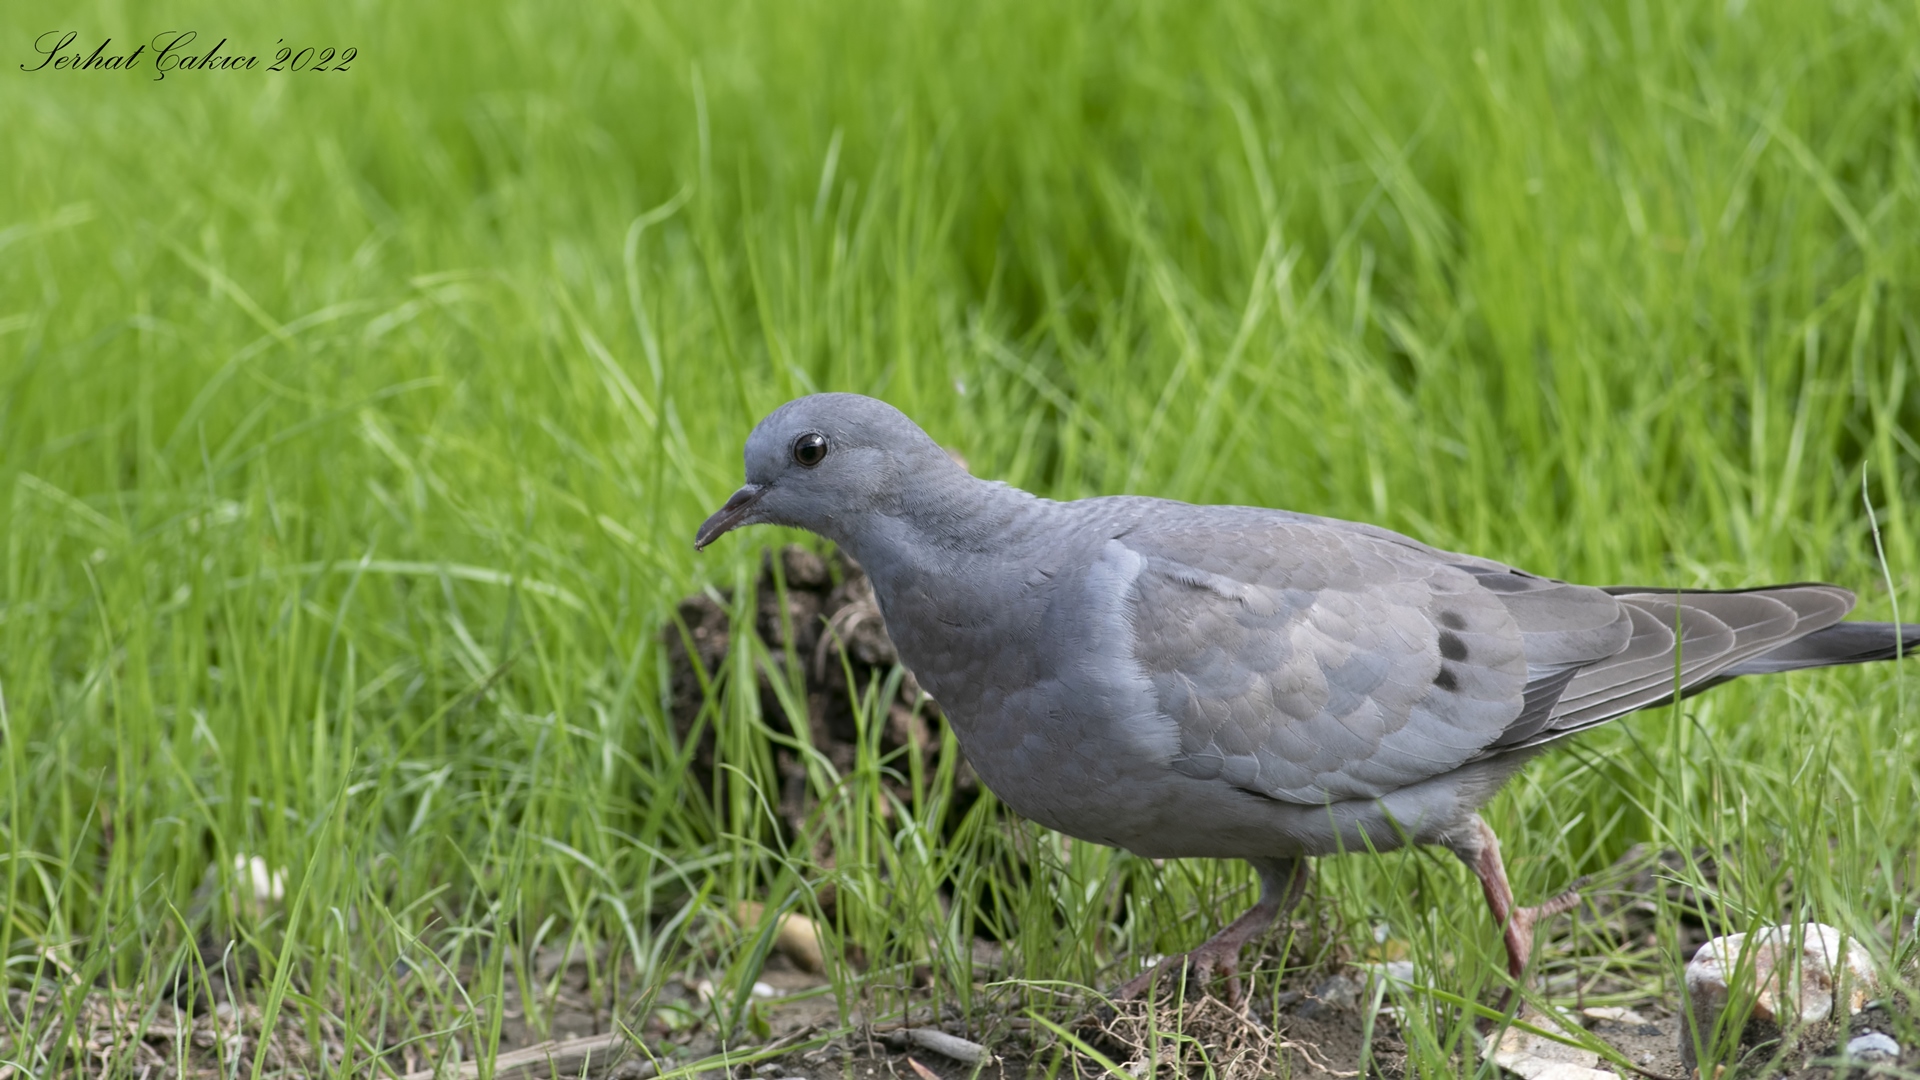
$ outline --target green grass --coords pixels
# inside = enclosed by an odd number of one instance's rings
[[[1246,901],[1250,878],[1236,866],[1148,864],[1017,826],[988,804],[942,844],[952,757],[884,820],[876,756],[844,778],[817,763],[815,828],[840,855],[830,867],[782,840],[768,813],[769,740],[737,653],[708,714],[735,783],[695,792],[667,714],[660,628],[686,593],[749,582],[766,530],[693,554],[691,530],[737,483],[742,438],[772,405],[817,388],[884,395],[988,475],[1062,498],[1125,491],[1353,516],[1561,577],[1679,587],[1826,579],[1859,591],[1864,616],[1914,615],[1920,496],[1920,21],[1910,4],[1340,4],[988,3],[412,5],[9,5],[0,89],[0,661],[1,951],[13,989],[115,987],[144,1002],[192,958],[196,918],[259,950],[263,1007],[366,1035],[338,1071],[364,1073],[385,1029],[492,1045],[503,1001],[537,944],[607,946],[594,978],[631,1003],[689,964],[739,988],[763,950],[725,925],[735,898],[798,902],[836,886],[835,990],[849,1009],[871,994],[843,960],[931,965],[938,996],[986,1011],[964,961],[975,920],[1009,937],[1017,977],[1106,985],[1117,959],[1190,945]],[[1491,808],[1521,894],[1538,898],[1643,842],[1716,856],[1723,902],[1746,921],[1804,913],[1858,934],[1889,964],[1913,957],[1920,808],[1914,674],[1889,667],[1742,683],[1600,732],[1538,763]],[[1498,943],[1464,870],[1430,853],[1324,862],[1313,898],[1356,949],[1383,923],[1437,988],[1491,999]],[[360,49],[348,74],[19,72],[37,34],[60,27],[128,43],[183,26],[269,58],[275,39]],[[1424,996],[1410,1010],[1411,1069],[1444,1074],[1467,1033],[1458,1009]],[[236,855],[285,869],[289,900],[263,917],[221,898]],[[1641,980],[1674,979],[1670,910],[1666,947],[1638,960]],[[1061,1014],[1041,985],[1015,995]]]

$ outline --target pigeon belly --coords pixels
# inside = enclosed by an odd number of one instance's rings
[[[946,710],[964,752],[987,786],[1013,810],[1051,829],[1151,858],[1219,857],[1224,858],[1319,856],[1353,851],[1397,849],[1409,843],[1439,843],[1463,825],[1532,754],[1511,754],[1475,763],[1372,799],[1351,799],[1313,805],[1278,800],[1216,779],[1196,779],[1171,768],[1171,753],[1134,751],[1136,714],[1125,723],[1067,708],[1042,715],[1031,703],[1056,699],[1042,686],[982,704],[981,710]]]

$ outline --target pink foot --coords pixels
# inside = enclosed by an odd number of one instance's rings
[[[1177,983],[1191,978],[1193,987],[1203,985],[1217,974],[1226,978],[1225,999],[1228,1004],[1237,1004],[1241,995],[1241,986],[1237,974],[1241,942],[1223,942],[1216,937],[1187,953],[1167,957],[1144,972],[1118,987],[1110,996],[1117,1001],[1131,1000],[1147,992],[1164,973]]]
[[[1240,952],[1246,944],[1269,929],[1280,916],[1290,910],[1304,892],[1308,876],[1306,862],[1298,859],[1249,859],[1261,878],[1262,892],[1257,902],[1246,912],[1207,941],[1187,953],[1169,957],[1117,988],[1110,996],[1114,1001],[1133,1000],[1149,990],[1163,973],[1182,981],[1190,977],[1194,986],[1202,985],[1217,973],[1226,977],[1226,1002],[1237,1004],[1242,990],[1237,975]]]

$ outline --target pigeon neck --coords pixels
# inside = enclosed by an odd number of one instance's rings
[[[983,481],[956,470],[955,474],[902,495],[895,505],[866,517],[859,535],[846,538],[845,545],[876,581],[900,582],[969,572],[968,568],[983,556],[1000,560],[1027,541],[1041,507],[1052,504],[1027,492],[1003,484]]]

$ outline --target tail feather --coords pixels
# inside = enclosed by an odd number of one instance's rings
[[[1655,707],[1695,694],[1741,676],[1887,660],[1920,653],[1920,624],[1840,622],[1855,600],[1849,591],[1832,585],[1807,583],[1745,590],[1656,590],[1622,586],[1606,588],[1631,613],[1633,634],[1619,653],[1579,668],[1570,680],[1557,672],[1536,681],[1541,700],[1528,699],[1528,710],[1546,716],[1546,723],[1531,722],[1484,752],[1490,755],[1554,741],[1636,710]]]
[[[1726,678],[1888,660],[1920,654],[1920,624],[1899,624],[1880,622],[1843,622],[1831,625],[1733,665],[1718,674]]]

